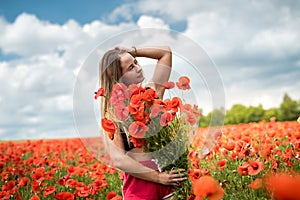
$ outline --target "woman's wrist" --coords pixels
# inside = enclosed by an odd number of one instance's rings
[[[154,177],[155,177],[154,180],[154,182],[159,183],[161,183],[160,176],[160,172],[159,171],[155,171],[155,173],[156,173]]]
[[[133,56],[133,57],[137,57],[137,48],[134,46],[132,46],[127,52]]]

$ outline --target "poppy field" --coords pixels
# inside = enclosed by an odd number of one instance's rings
[[[187,199],[300,199],[300,178],[299,174],[300,166],[299,158],[300,150],[300,124],[295,121],[285,122],[277,122],[273,121],[269,122],[263,121],[256,123],[229,125],[224,126],[221,132],[216,133],[208,151],[203,151],[203,147],[207,144],[207,128],[198,129],[188,156],[190,167],[187,173],[190,178],[193,189]],[[0,199],[76,199],[80,200],[99,199],[122,199],[121,187],[122,183],[122,173],[114,168],[107,165],[103,160],[107,159],[105,155],[97,156],[78,138],[71,139],[39,140],[15,141],[0,141]],[[102,148],[101,140],[92,140],[93,145]]]

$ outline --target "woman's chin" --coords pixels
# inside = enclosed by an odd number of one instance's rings
[[[137,82],[138,84],[143,82],[145,79],[145,77],[143,76],[141,77],[139,77]]]

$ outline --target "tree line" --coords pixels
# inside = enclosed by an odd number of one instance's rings
[[[276,121],[292,121],[297,119],[300,115],[300,100],[294,100],[285,92],[282,102],[278,108],[274,108],[264,109],[262,105],[254,106],[247,106],[240,104],[234,104],[228,111],[223,108],[215,109],[206,115],[200,116],[199,127],[205,127],[217,125],[235,124],[244,123],[256,122],[264,120],[269,121],[272,117],[276,117]]]

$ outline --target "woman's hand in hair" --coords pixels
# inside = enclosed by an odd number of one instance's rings
[[[115,46],[114,49],[119,50],[123,50],[127,52],[133,56],[134,57],[138,56],[137,55],[137,51],[135,47],[128,48],[120,46]]]

